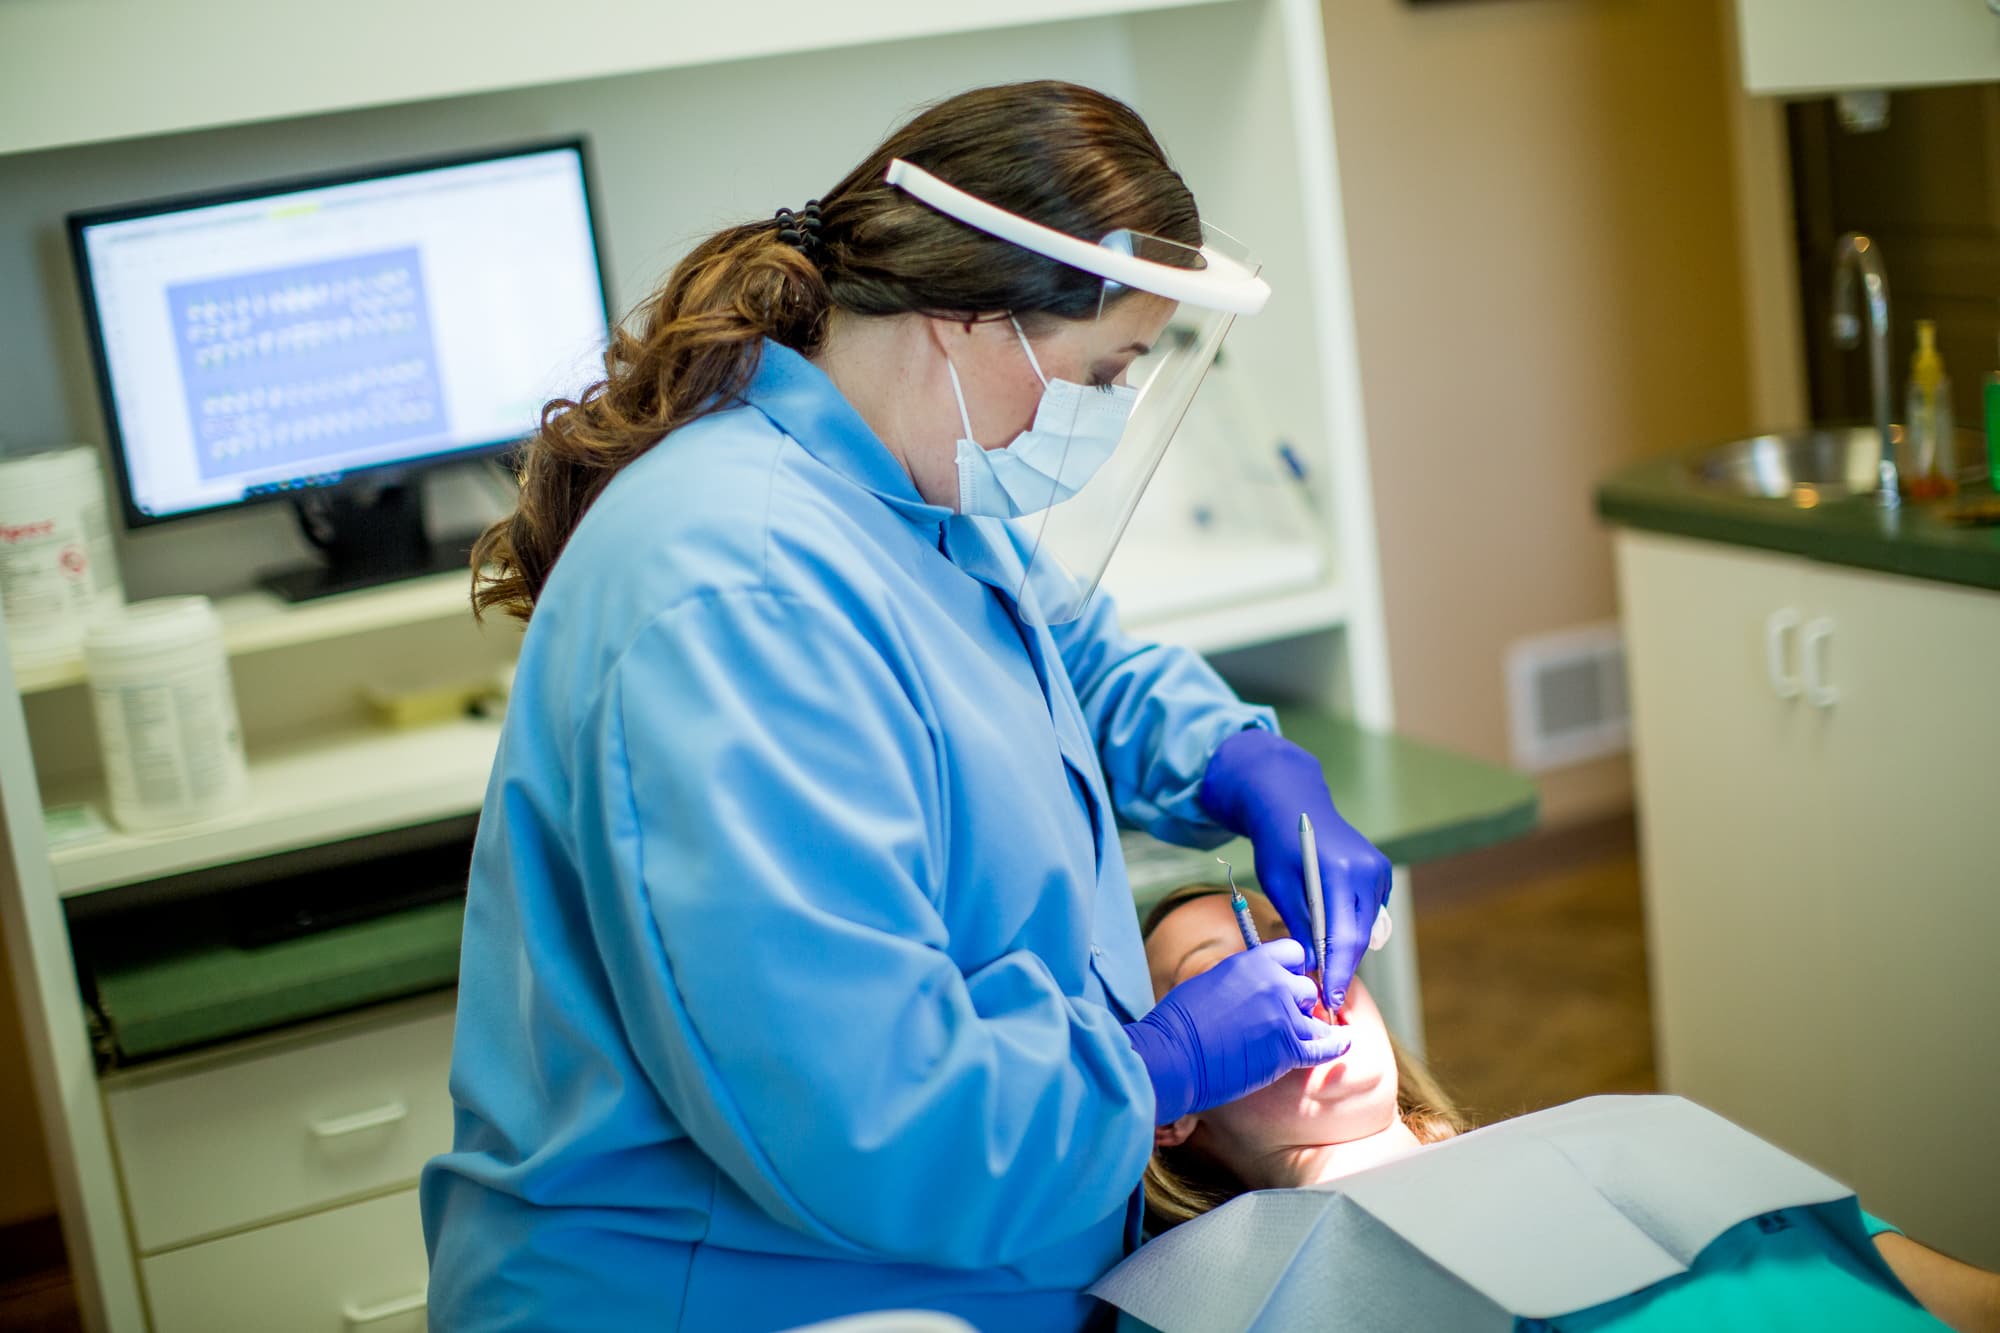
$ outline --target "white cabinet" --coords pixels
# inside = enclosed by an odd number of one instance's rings
[[[1663,1086],[1700,1101],[1820,1166],[1857,1189],[1864,1205],[1931,1243],[1987,1266],[2000,1265],[2000,1151],[1982,1127],[2000,1124],[2000,965],[2000,839],[1994,820],[2000,736],[2000,596],[1705,543],[1624,531],[1617,543],[1628,648],[1646,883],[1651,976]]]
[[[107,1084],[105,1099],[125,1183],[136,1247],[144,1253],[416,1180],[424,1161],[451,1144],[451,1102],[447,1086],[453,1025],[450,1001],[426,1000],[413,1015],[399,1007],[394,1021],[314,1036],[252,1044],[252,1049],[169,1062]]]
[[[107,1085],[106,1100],[132,1217],[138,1265],[155,1333],[273,1329],[415,1333],[423,1328],[427,1265],[415,1187],[423,1162],[451,1145],[449,1069],[453,997],[442,994],[285,1032],[155,1066]]]
[[[1753,93],[1789,93],[1976,82],[2000,79],[2000,18],[1986,0],[1736,0],[1744,85]]]
[[[1875,1210],[1968,1260],[2000,1269],[2000,1033],[2000,755],[2000,595],[1857,572],[1816,572],[1811,576],[1808,616],[1821,618],[1830,635],[1826,674],[1837,695],[1812,741],[1810,802],[1819,807],[1844,920],[1833,1010],[1855,1092],[1847,1098],[1852,1181]]]
[[[1774,821],[1781,804],[1791,824],[1804,825],[1799,735],[1814,720],[1770,689],[1765,659],[1768,619],[1801,606],[1806,572],[1797,560],[1689,544],[1665,552],[1653,540],[1620,537],[1620,562],[1648,896],[1649,955],[1662,1082],[1822,1165],[1845,1160],[1846,1142],[1838,1121],[1826,1114],[1840,1085],[1819,1048],[1796,1037],[1818,1028],[1826,999],[1816,978],[1826,946],[1817,840]]]
[[[156,1333],[388,1333],[421,1333],[426,1326],[427,1267],[417,1190],[407,1190],[144,1259],[141,1266]]]

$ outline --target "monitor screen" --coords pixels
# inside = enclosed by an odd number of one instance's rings
[[[608,311],[579,142],[572,142],[76,215],[68,219],[128,523],[143,524],[333,484],[358,471],[457,458],[504,447],[533,432],[545,400],[575,394],[600,374]]]

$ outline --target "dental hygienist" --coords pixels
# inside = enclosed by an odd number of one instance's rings
[[[423,1174],[431,1327],[440,1330],[777,1329],[871,1307],[947,1309],[989,1329],[1080,1327],[1093,1313],[1082,1291],[1132,1244],[1154,1128],[1340,1054],[1347,1039],[1317,1018],[1304,948],[1285,939],[1233,956],[1155,1003],[1115,829],[1121,821],[1185,845],[1250,835],[1262,884],[1306,939],[1296,822],[1312,815],[1329,905],[1329,993],[1345,989],[1390,882],[1387,862],[1335,814],[1318,766],[1188,652],[1129,639],[1095,586],[1115,539],[1233,317],[1256,312],[1269,290],[1231,241],[1203,229],[1191,194],[1130,108],[1075,85],[1036,83],[971,91],[921,112],[815,204],[701,242],[610,344],[604,381],[549,410],[520,462],[519,508],[482,541],[478,606],[531,616],[471,867],[452,1077],[456,1143]]]

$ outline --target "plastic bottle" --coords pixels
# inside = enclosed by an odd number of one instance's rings
[[[173,597],[140,602],[92,621],[86,633],[83,648],[114,820],[127,831],[144,832],[221,817],[241,806],[249,794],[245,755],[220,621],[206,597]]]
[[[1903,492],[1912,498],[1927,499],[1949,495],[1956,490],[1954,431],[1949,379],[1936,345],[1934,320],[1918,320],[1915,325],[1919,344],[1912,358],[1906,431],[1906,465],[1902,469]]]
[[[2000,368],[1984,376],[1983,399],[1989,476],[1994,490],[2000,493]]]
[[[106,511],[102,475],[96,452],[86,446],[0,459],[0,608],[4,608],[12,653],[18,665],[74,657],[79,648],[91,615],[123,603]]]

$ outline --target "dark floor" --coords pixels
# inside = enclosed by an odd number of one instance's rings
[[[1627,853],[1603,861],[1577,866],[1426,907],[1417,893],[1420,971],[1430,1066],[1472,1119],[1482,1123],[1600,1093],[1655,1091],[1655,1082],[1637,858]]]
[[[1599,1093],[1653,1091],[1654,1076],[1637,861],[1627,850],[1603,859],[1540,874],[1512,884],[1483,882],[1474,889],[1435,893],[1436,906],[1419,905],[1416,917],[1430,1065],[1471,1118],[1481,1123]],[[10,1248],[17,1261],[29,1246],[0,1244],[0,1329],[64,1333],[80,1329],[67,1272],[59,1266],[61,1249],[46,1250],[53,1221],[34,1246],[52,1255],[48,1263],[7,1263]]]
[[[0,1330],[40,1333],[80,1333],[81,1325],[56,1223],[52,1217],[0,1228]]]

